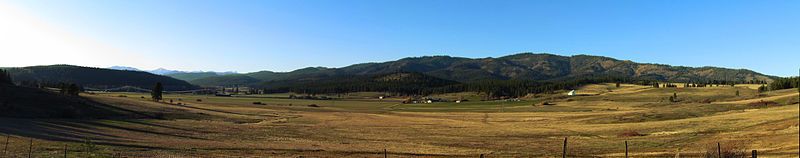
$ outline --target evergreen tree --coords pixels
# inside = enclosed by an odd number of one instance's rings
[[[81,91],[79,87],[75,84],[70,84],[68,88],[67,86],[67,94],[70,95],[74,96],[78,96],[80,91]]]
[[[736,94],[735,92],[736,96],[740,96],[740,91],[738,90],[736,90]]]
[[[158,81],[152,90],[152,98],[154,101],[158,101],[162,100],[162,96],[163,90],[162,84],[159,82]]]
[[[12,84],[12,82],[9,72],[0,69],[0,84]]]

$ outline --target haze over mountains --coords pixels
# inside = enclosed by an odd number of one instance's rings
[[[582,55],[568,56],[545,54],[522,53],[494,58],[470,58],[443,56],[410,57],[392,61],[376,63],[364,63],[338,68],[310,67],[287,72],[262,71],[242,74],[227,72],[189,72],[161,69],[145,71],[130,67],[117,66],[106,69],[64,65],[37,66],[9,69],[16,82],[28,80],[42,82],[68,82],[91,86],[136,86],[148,89],[154,82],[162,82],[171,89],[189,89],[197,86],[250,86],[257,87],[274,86],[275,84],[292,85],[317,81],[338,82],[364,77],[368,78],[378,76],[410,72],[429,80],[428,76],[444,80],[464,83],[488,80],[509,80],[554,81],[567,80],[590,76],[612,76],[622,78],[631,78],[661,81],[686,82],[703,82],[715,80],[724,81],[749,81],[753,80],[770,81],[776,77],[744,69],[733,69],[713,67],[689,67],[642,63],[599,56]]]

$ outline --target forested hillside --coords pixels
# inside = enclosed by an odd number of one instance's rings
[[[157,82],[161,82],[164,86],[166,90],[189,90],[199,88],[195,86],[184,81],[164,76],[138,71],[130,71],[106,69],[66,65],[51,65],[49,66],[36,66],[16,68],[9,68],[5,70],[11,74],[11,78],[17,83],[36,84],[59,84],[57,83],[76,84],[81,86],[101,89],[108,88],[113,88],[125,86],[132,86],[151,89]]]
[[[465,83],[486,80],[521,80],[544,81],[572,80],[587,76],[611,76],[634,79],[646,79],[658,81],[687,82],[705,83],[710,82],[733,81],[742,83],[749,82],[765,82],[770,81],[776,77],[761,74],[750,70],[742,69],[732,69],[712,67],[687,67],[656,64],[646,64],[614,59],[606,57],[585,55],[567,56],[544,54],[523,53],[496,58],[480,58],[476,59],[444,56],[415,57],[380,63],[363,63],[340,68],[333,68],[311,67],[288,72],[274,72],[266,71],[244,74],[255,79],[255,83],[239,83],[243,85],[255,85],[270,81],[315,80],[328,77],[341,76],[375,75],[399,72],[415,72],[443,79]],[[226,85],[225,79],[208,79],[202,85]],[[210,78],[219,78],[223,76],[209,77]]]

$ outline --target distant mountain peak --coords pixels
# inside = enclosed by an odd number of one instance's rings
[[[213,73],[217,75],[223,75],[238,74],[238,72],[232,71],[217,72],[211,71],[188,71],[174,70],[163,68],[159,68],[152,70],[144,70],[132,67],[126,66],[110,66],[112,67],[108,67],[108,69],[118,70],[137,71],[141,71],[148,72],[153,74],[162,75],[180,74],[183,73]]]
[[[141,70],[133,67],[121,66],[110,66],[112,67],[108,67],[108,69],[120,70],[135,71],[143,71]]]

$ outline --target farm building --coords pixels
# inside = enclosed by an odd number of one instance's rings
[[[571,90],[571,91],[567,93],[567,95],[572,96],[576,95],[576,90]]]

